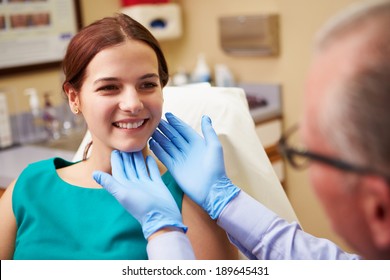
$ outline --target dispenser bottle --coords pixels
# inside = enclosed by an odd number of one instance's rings
[[[182,86],[188,84],[188,77],[184,69],[185,68],[180,67],[178,71],[173,77],[172,81],[174,86]]]
[[[234,85],[234,79],[232,74],[227,65],[223,64],[216,64],[215,67],[215,85],[218,87],[233,87]]]
[[[24,90],[24,94],[28,96],[29,96],[29,103],[30,109],[35,119],[36,118],[40,117],[40,111],[39,100],[37,92],[38,91],[34,88],[28,88]]]
[[[210,82],[211,80],[210,69],[208,65],[207,64],[205,57],[203,53],[199,53],[197,61],[196,66],[192,74],[192,82],[197,83]]]
[[[29,103],[31,114],[31,118],[26,118],[23,122],[23,128],[21,133],[20,138],[21,143],[26,143],[37,142],[46,139],[46,134],[43,128],[42,122],[43,124],[42,118],[39,99],[37,90],[34,88],[28,88],[24,90],[24,94],[29,97]]]

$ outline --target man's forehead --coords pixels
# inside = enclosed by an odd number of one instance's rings
[[[327,49],[315,54],[312,59],[312,62],[306,77],[304,91],[304,114],[303,116],[305,124],[311,128],[309,129],[316,128],[319,124],[319,118],[326,106],[331,106],[330,102],[335,102],[334,98],[330,99],[331,95],[336,94],[347,80],[351,77],[353,70],[353,64],[349,58],[349,47],[341,44]]]

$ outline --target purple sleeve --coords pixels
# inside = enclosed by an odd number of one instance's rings
[[[242,190],[239,195],[230,202],[221,213],[218,219],[218,225],[226,231],[232,243],[250,259],[276,260],[301,259],[307,260],[312,259],[359,259],[359,256],[347,253],[341,250],[338,246],[326,239],[318,238],[304,232],[296,222],[290,223],[279,217],[273,212],[254,199]]]
[[[172,231],[157,236],[148,242],[147,249],[148,256],[150,260],[180,260],[178,259],[187,260],[194,260],[195,256],[190,242],[187,236],[184,232],[180,231]]]

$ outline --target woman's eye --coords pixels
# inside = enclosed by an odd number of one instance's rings
[[[98,87],[98,91],[113,91],[118,89],[119,88],[115,85],[106,85],[104,86],[103,86],[99,88]]]
[[[154,88],[158,86],[158,84],[154,82],[146,82],[142,84],[141,87],[141,88],[146,89],[150,89]]]

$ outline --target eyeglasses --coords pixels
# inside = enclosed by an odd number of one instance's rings
[[[297,137],[295,132],[298,130],[298,125],[295,125],[284,134],[280,139],[278,144],[279,150],[282,154],[294,168],[298,169],[302,169],[307,167],[310,161],[316,161],[333,167],[347,172],[352,172],[360,174],[375,174],[390,180],[390,176],[374,169],[367,167],[360,166],[351,164],[345,161],[323,155],[313,152],[307,150],[303,148],[298,148],[296,144],[299,141],[295,141]]]

